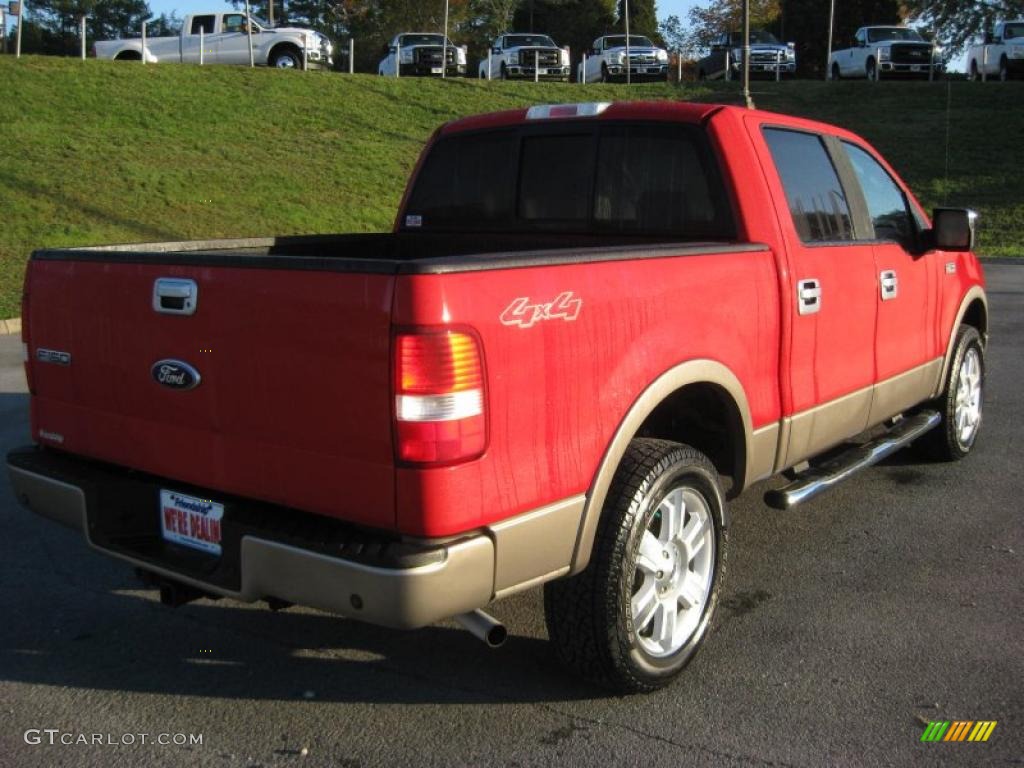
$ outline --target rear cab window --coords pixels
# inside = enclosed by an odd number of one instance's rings
[[[736,224],[718,164],[702,128],[678,123],[607,122],[584,124],[576,120],[454,134],[440,139],[432,148],[412,188],[400,227],[405,231],[588,232],[657,235],[692,241],[735,240]]]

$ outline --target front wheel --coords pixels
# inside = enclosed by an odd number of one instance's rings
[[[591,561],[581,574],[545,585],[545,616],[551,641],[561,662],[581,676],[622,693],[651,691],[665,685],[677,676],[698,650],[707,632],[717,604],[724,570],[727,538],[724,526],[724,502],[716,469],[702,453],[688,446],[664,440],[636,439],[630,445],[613,479],[598,526]]]
[[[1009,80],[1009,70],[1007,57],[1003,56],[1000,61],[998,77],[1001,82],[1005,82]]]
[[[275,51],[271,60],[271,66],[276,68],[287,69],[302,69],[302,58],[297,51],[290,49],[286,49],[279,51]]]
[[[878,69],[875,61],[873,58],[869,58],[866,63],[866,76],[869,81],[878,81]]]
[[[954,461],[965,457],[973,448],[981,425],[982,417],[985,365],[984,350],[978,329],[965,325],[959,329],[943,392],[935,403],[942,416],[942,423],[921,438],[921,446],[927,455],[934,459],[942,461]]]

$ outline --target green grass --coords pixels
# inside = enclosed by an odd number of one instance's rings
[[[5,86],[0,108],[4,147],[0,155],[0,318],[16,316],[25,262],[32,248],[134,241],[324,232],[389,230],[406,179],[425,140],[444,121],[464,115],[537,103],[624,98],[675,98],[738,103],[737,84],[670,86],[579,85],[397,79],[226,67],[160,66],[53,58],[0,56],[0,80]],[[1024,87],[1020,84],[755,82],[755,98],[760,108],[824,119],[852,129],[874,143],[906,178],[927,207],[942,203],[970,205],[983,212],[982,252],[993,255],[1024,255],[1024,242],[1015,224],[1024,218],[1024,195],[1017,180],[1024,165],[1024,144],[1018,137],[1024,111]]]

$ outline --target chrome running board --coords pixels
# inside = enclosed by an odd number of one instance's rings
[[[883,435],[863,445],[856,446],[834,458],[800,473],[794,482],[784,487],[766,492],[764,500],[768,506],[781,510],[786,510],[815,497],[859,472],[877,463],[910,443],[938,425],[942,419],[937,411],[923,411],[899,421]]]

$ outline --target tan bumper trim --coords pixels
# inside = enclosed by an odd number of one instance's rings
[[[272,597],[374,623],[399,628],[415,628],[487,605],[493,596],[495,558],[494,543],[489,536],[481,534],[449,544],[444,561],[416,568],[390,569],[373,567],[250,536],[243,537],[241,548],[242,588],[235,593],[97,546],[88,537],[86,525],[86,499],[79,487],[8,465],[11,482],[17,499],[35,513],[85,533],[88,543],[97,550],[164,577],[207,592],[247,602]]]

